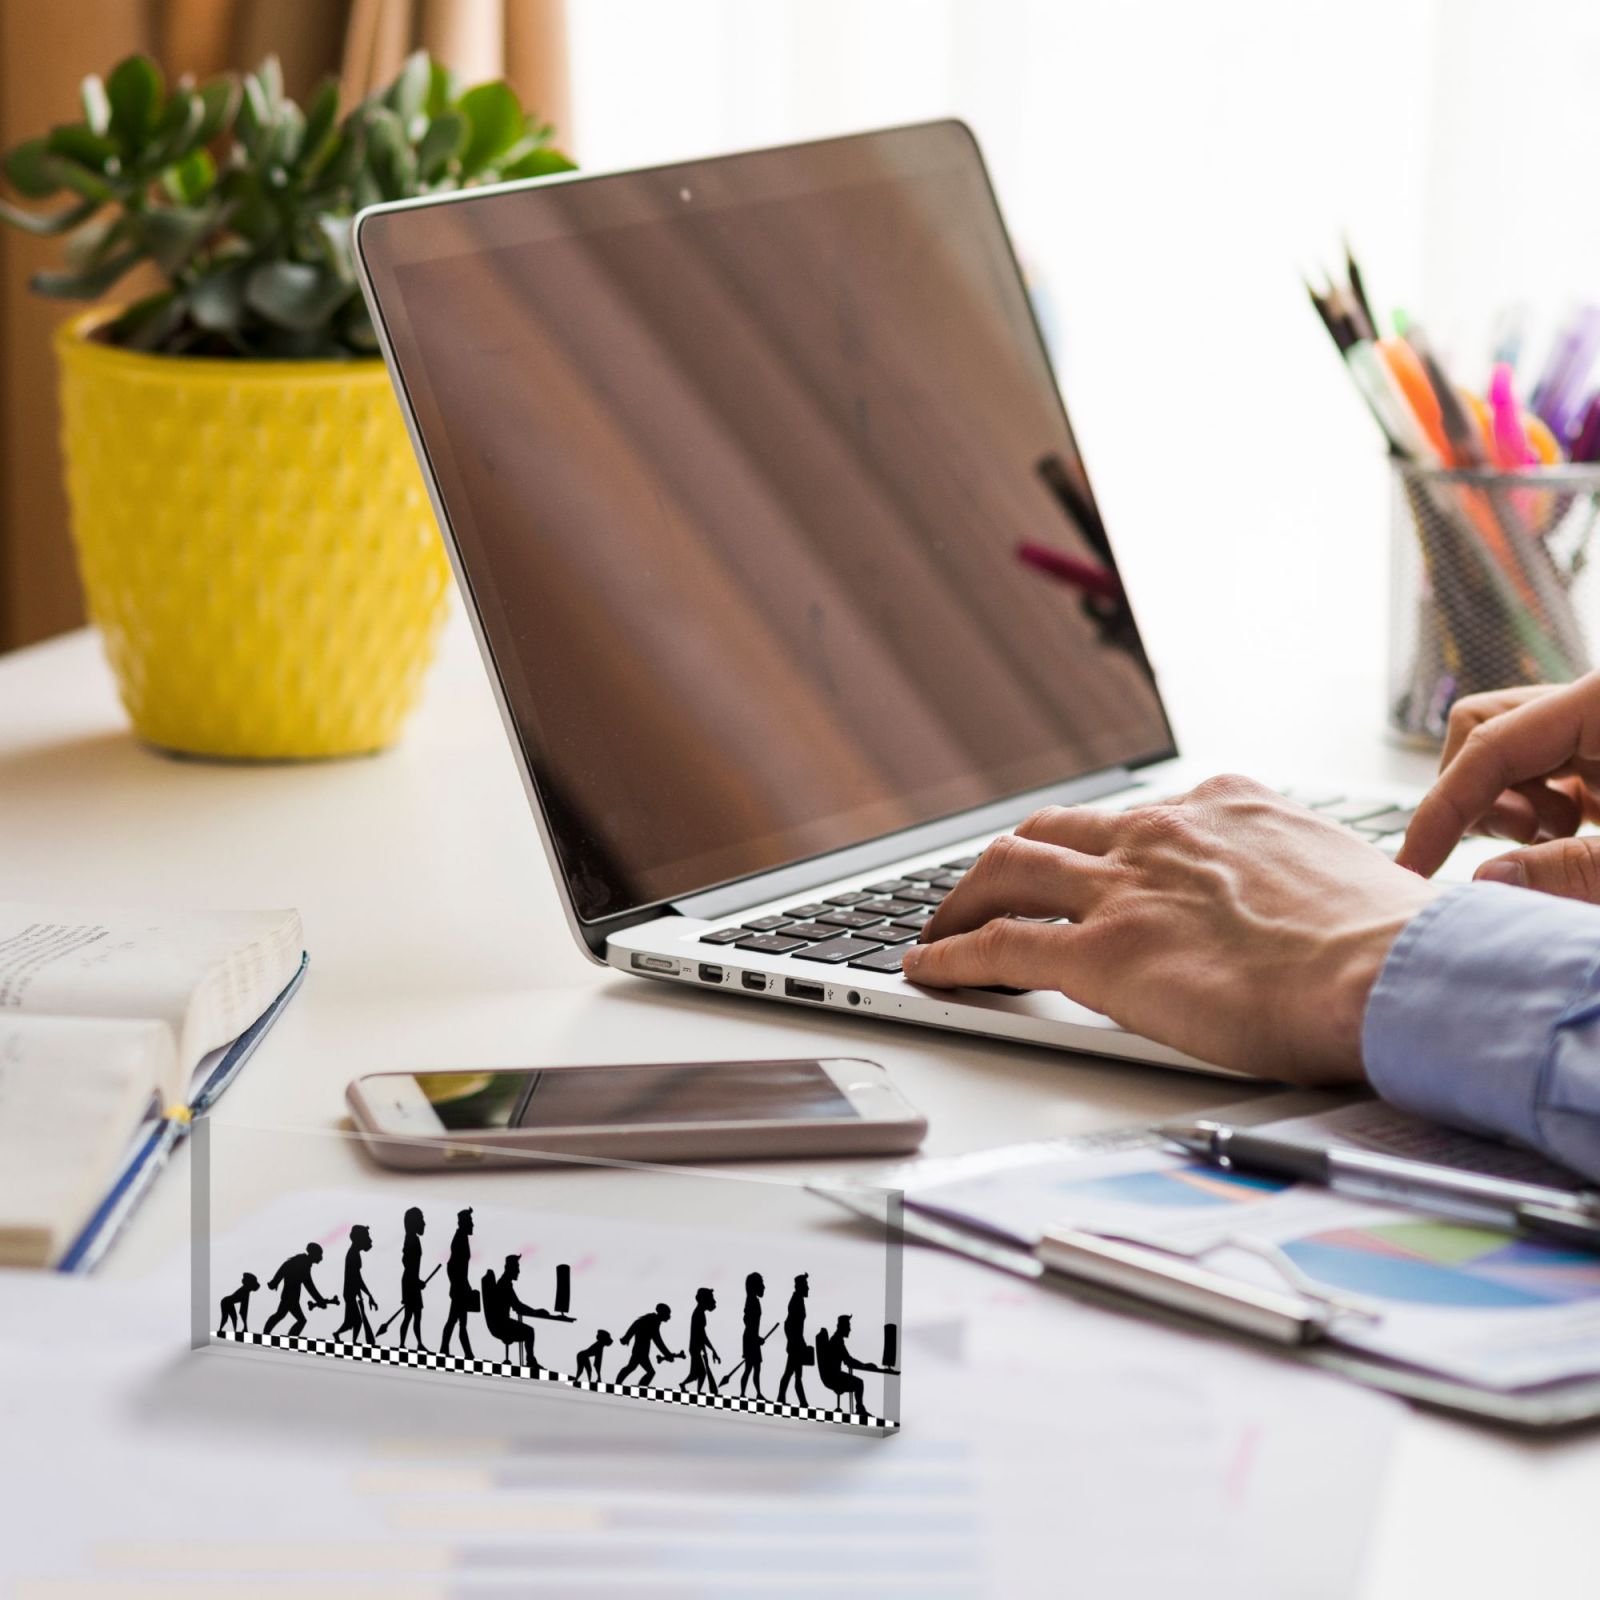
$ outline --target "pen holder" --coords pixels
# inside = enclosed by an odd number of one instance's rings
[[[1396,460],[1393,465],[1388,698],[1390,732],[1404,744],[1432,749],[1442,742],[1453,702],[1465,695],[1518,685],[1569,681],[1589,671],[1587,558],[1600,510],[1600,467],[1584,465],[1505,472],[1448,470]]]

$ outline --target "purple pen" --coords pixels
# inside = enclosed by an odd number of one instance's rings
[[[1600,309],[1587,305],[1578,315],[1564,344],[1564,361],[1536,405],[1536,410],[1563,446],[1569,441],[1578,422],[1583,396],[1586,392],[1589,373],[1600,350]]]
[[[1570,460],[1577,462],[1594,462],[1600,459],[1600,393],[1595,393],[1589,400],[1570,453]]]

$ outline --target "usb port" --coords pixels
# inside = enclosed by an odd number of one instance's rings
[[[744,972],[741,976],[742,985],[748,990],[756,992],[765,992],[768,985],[766,977],[762,974],[751,972]]]
[[[785,993],[787,997],[820,1002],[825,999],[825,990],[823,984],[790,978],[785,980]]]
[[[679,969],[678,962],[669,957],[639,953],[634,953],[630,959],[633,970],[668,975],[676,975]]]
[[[724,970],[719,966],[713,964],[701,963],[698,968],[698,974],[701,981],[710,984],[721,984],[724,977]]]

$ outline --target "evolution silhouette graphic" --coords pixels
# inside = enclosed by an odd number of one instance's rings
[[[279,1301],[259,1333],[249,1328],[250,1302],[261,1283],[251,1270],[220,1301],[215,1340],[388,1365],[538,1381],[598,1393],[890,1431],[898,1420],[867,1409],[865,1373],[898,1378],[898,1327],[885,1324],[881,1363],[861,1359],[848,1346],[853,1324],[849,1313],[835,1313],[831,1329],[823,1318],[809,1336],[810,1273],[795,1274],[782,1321],[786,1361],[776,1398],[762,1390],[762,1348],[780,1323],[761,1331],[765,1278],[754,1270],[745,1279],[739,1362],[726,1372],[710,1326],[719,1304],[713,1287],[697,1286],[688,1320],[686,1351],[672,1348],[673,1307],[663,1300],[641,1311],[618,1337],[599,1327],[572,1353],[570,1374],[557,1364],[566,1358],[550,1349],[555,1333],[544,1334],[544,1360],[536,1347],[536,1325],[573,1325],[571,1266],[557,1265],[550,1309],[529,1305],[518,1291],[523,1282],[521,1254],[511,1253],[473,1279],[474,1209],[460,1209],[444,1266],[443,1320],[436,1350],[423,1338],[427,1291],[440,1267],[422,1276],[426,1216],[414,1205],[403,1214],[398,1303],[374,1333],[370,1313],[382,1314],[363,1259],[375,1248],[373,1230],[363,1223],[349,1226],[341,1287],[344,1315],[330,1334],[307,1333],[310,1315],[340,1307],[341,1294],[324,1294],[313,1277],[325,1254],[315,1241],[281,1261],[266,1287]],[[831,1396],[831,1406],[808,1401],[804,1380],[810,1371]],[[501,1360],[477,1355],[472,1347],[474,1333],[500,1344]],[[614,1346],[627,1357],[613,1379],[604,1377],[606,1354]],[[658,1368],[686,1359],[687,1377],[658,1381]],[[382,1341],[398,1319],[394,1344]]]

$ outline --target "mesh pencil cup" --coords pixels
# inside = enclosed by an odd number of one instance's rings
[[[1577,465],[1516,472],[1456,471],[1395,460],[1393,468],[1388,686],[1389,728],[1399,742],[1433,748],[1443,740],[1451,705],[1464,695],[1516,685],[1570,681],[1589,670],[1593,582],[1585,577],[1590,547],[1600,513],[1600,466]]]

